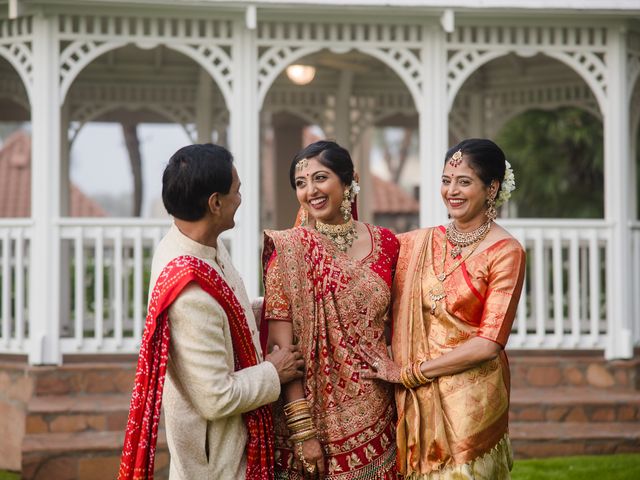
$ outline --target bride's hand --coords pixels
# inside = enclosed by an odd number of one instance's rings
[[[379,353],[368,347],[363,345],[360,350],[363,358],[371,369],[361,371],[361,377],[369,379],[376,379],[385,381],[391,383],[401,383],[401,367],[388,357],[380,355]]]

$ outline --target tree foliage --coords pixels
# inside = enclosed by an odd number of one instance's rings
[[[585,111],[577,108],[562,108],[552,111],[532,110],[524,113],[508,122],[498,135],[496,141],[504,150],[515,172],[517,188],[511,200],[516,204],[517,216],[523,218],[604,218],[604,173],[603,130],[601,121]]]

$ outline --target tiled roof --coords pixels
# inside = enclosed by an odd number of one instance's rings
[[[31,216],[30,207],[31,185],[31,138],[25,131],[17,131],[6,138],[3,146],[0,150],[0,217],[27,217]],[[107,216],[106,212],[96,203],[75,186],[71,184],[70,204],[72,217],[102,217]]]
[[[373,183],[373,213],[380,214],[411,214],[419,212],[419,202],[397,185],[392,182],[384,180],[375,175],[372,175]]]

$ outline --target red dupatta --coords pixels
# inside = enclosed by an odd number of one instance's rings
[[[235,371],[257,365],[257,355],[244,311],[232,290],[215,269],[205,262],[193,256],[180,256],[168,263],[158,277],[151,296],[139,356],[119,472],[117,480],[152,480],[163,389],[168,359],[170,332],[168,317],[168,308],[188,284],[195,281],[220,304],[228,318],[234,351]],[[242,415],[248,432],[246,480],[272,480],[274,467],[274,445],[272,412],[270,406],[266,405]]]

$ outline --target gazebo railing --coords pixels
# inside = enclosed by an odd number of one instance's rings
[[[154,249],[170,225],[168,220],[114,219],[62,219],[57,222],[61,243],[60,261],[62,274],[58,285],[54,285],[61,300],[60,351],[64,354],[112,354],[137,352],[144,321],[151,260]],[[607,291],[616,286],[607,285],[607,262],[612,228],[605,220],[506,220],[501,222],[527,249],[527,268],[524,288],[509,344],[510,349],[604,349],[611,331],[607,315]],[[29,353],[29,250],[31,234],[31,220],[0,220],[0,353]],[[633,292],[640,291],[640,222],[631,226],[632,253],[629,266],[633,271]],[[640,299],[634,296],[635,318],[640,318]],[[638,340],[638,322],[634,321],[634,336]]]
[[[527,253],[527,266],[523,291],[508,348],[536,349],[541,348],[603,349],[610,331],[607,319],[607,297],[606,272],[610,238],[610,229],[607,223],[601,220],[586,221],[566,220],[510,220],[501,223],[525,246]]]
[[[28,315],[30,251],[30,245],[32,221],[28,219],[0,219],[0,352],[20,354],[27,353],[29,332]]]
[[[60,269],[63,273],[61,281],[62,314],[60,343],[62,354],[83,353],[127,353],[137,351],[145,321],[147,293],[153,251],[170,226],[170,220],[118,219],[67,219],[60,220],[62,264],[70,267]]]
[[[631,256],[630,267],[632,270],[632,284],[631,288],[633,303],[633,317],[632,328],[634,343],[636,346],[640,345],[640,221],[636,221],[631,223]]]

